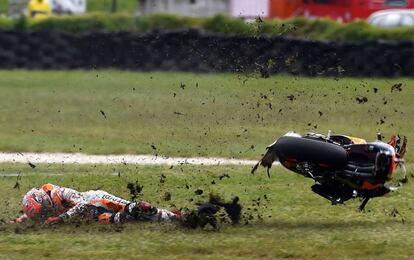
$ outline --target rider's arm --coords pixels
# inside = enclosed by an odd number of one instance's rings
[[[87,208],[87,203],[80,193],[77,191],[72,189],[66,188],[60,188],[60,192],[59,194],[62,199],[62,203],[72,206],[69,210],[64,213],[60,214],[59,217],[63,221],[79,215],[83,213]]]

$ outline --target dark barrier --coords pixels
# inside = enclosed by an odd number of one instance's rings
[[[188,31],[140,33],[118,32],[120,33],[96,32],[77,34],[54,31],[0,31],[0,68],[7,69],[21,68],[36,69],[115,68],[137,70],[163,70],[209,72],[260,72],[262,76],[282,72],[300,75],[316,76],[320,75],[335,76],[414,76],[414,42],[395,43],[376,41],[369,41],[357,43],[320,42],[274,37],[247,37],[235,35],[213,34],[190,30]]]

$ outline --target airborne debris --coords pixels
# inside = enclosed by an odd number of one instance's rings
[[[401,213],[395,208],[392,208],[394,209],[390,212],[390,216],[395,217],[399,216],[400,218],[401,216],[401,221],[403,225],[405,223],[405,219]]]
[[[198,188],[195,192],[196,195],[202,195],[203,194],[203,190],[199,189]]]
[[[163,198],[165,201],[170,201],[172,196],[171,192],[165,192]]]
[[[400,92],[402,91],[402,83],[396,83],[398,84],[394,84],[391,88],[391,92],[397,91]]]
[[[223,201],[220,197],[216,195],[210,194],[209,202],[203,203],[197,203],[199,206],[197,210],[188,211],[182,223],[185,227],[195,228],[199,227],[203,228],[209,223],[213,228],[217,230],[219,223],[228,223],[228,218],[233,225],[238,224],[240,220],[242,207],[239,203],[239,199],[237,196],[233,198],[231,202],[227,202]],[[219,210],[224,208],[224,212]]]
[[[34,163],[28,162],[28,164],[32,169],[36,168],[36,165],[32,164]]]
[[[362,104],[368,102],[368,98],[364,96],[357,96],[356,99],[359,104]]]
[[[16,178],[16,182],[13,188],[16,189],[20,189],[20,183],[21,177],[21,173],[19,172]]]
[[[100,110],[100,112],[105,119],[107,119],[107,117],[104,111],[102,110]]]
[[[224,178],[230,178],[230,177],[227,173],[223,173],[220,177],[219,175],[219,180],[222,180]]]
[[[162,175],[161,173],[159,182],[161,183],[165,183],[166,177],[163,173]]]
[[[229,217],[232,222],[232,224],[238,224],[240,220],[241,213],[242,207],[239,203],[239,197],[234,197],[231,202],[224,202],[220,197],[216,195],[210,194],[210,199],[209,201],[210,203],[224,208]]]
[[[134,183],[136,184],[128,182],[127,187],[129,189],[131,196],[131,201],[133,201],[139,196],[142,191],[144,186],[143,186],[137,183],[139,182],[137,181]]]

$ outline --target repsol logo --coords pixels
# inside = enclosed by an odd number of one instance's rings
[[[105,200],[109,200],[111,201],[125,204],[128,203],[128,202],[123,199],[119,198],[109,195],[103,195],[103,197],[101,197]]]

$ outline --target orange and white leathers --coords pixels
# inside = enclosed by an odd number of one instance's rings
[[[42,219],[50,217],[58,217],[64,220],[69,219],[82,214],[92,206],[95,209],[99,209],[98,222],[116,222],[136,220],[166,221],[176,219],[179,214],[163,209],[154,207],[147,202],[131,202],[113,195],[101,190],[92,190],[84,192],[79,192],[75,190],[51,184],[45,184],[40,189],[36,189],[39,195],[44,197],[42,201],[47,201],[42,207]],[[23,215],[16,221],[22,222],[28,217]],[[139,214],[139,219],[131,214],[137,211],[143,214]]]

